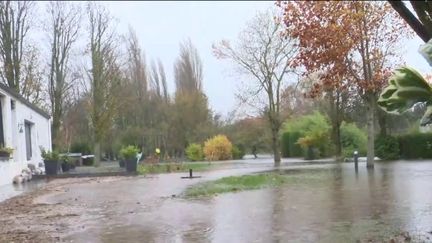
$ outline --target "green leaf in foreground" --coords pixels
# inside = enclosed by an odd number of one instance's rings
[[[404,112],[409,109],[415,104],[421,102],[426,102],[428,106],[428,110],[424,115],[421,121],[421,125],[424,126],[432,123],[432,88],[422,76],[422,75],[412,68],[407,67],[397,68],[391,78],[390,76],[389,84],[382,92],[377,102],[380,107],[387,112],[399,114]]]

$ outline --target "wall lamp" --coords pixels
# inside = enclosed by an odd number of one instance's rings
[[[18,125],[19,133],[23,133],[23,128],[24,124],[22,123],[18,123]]]

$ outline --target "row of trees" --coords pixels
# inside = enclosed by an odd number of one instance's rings
[[[29,37],[31,30],[36,28],[38,18],[32,15],[36,4],[32,2],[0,2],[0,72],[2,81],[19,92],[33,103],[46,107],[53,116],[54,146],[68,151],[74,143],[92,141],[97,163],[103,150],[109,156],[113,156],[122,144],[135,144],[141,146],[146,154],[150,154],[155,147],[160,147],[165,155],[182,156],[187,145],[194,142],[201,143],[207,138],[218,133],[226,133],[234,143],[240,141],[249,147],[255,146],[272,149],[276,165],[280,165],[280,131],[283,121],[296,115],[305,113],[318,104],[325,110],[332,123],[332,134],[336,156],[341,156],[340,129],[343,120],[364,121],[363,111],[367,113],[368,143],[368,166],[373,164],[375,124],[379,123],[382,133],[386,133],[389,117],[376,108],[378,95],[393,66],[399,62],[398,44],[411,34],[401,20],[386,2],[278,2],[278,11],[268,11],[260,13],[246,25],[235,45],[225,40],[213,45],[215,57],[231,60],[248,79],[238,95],[240,103],[257,110],[258,117],[243,120],[233,124],[227,124],[211,111],[202,87],[204,79],[202,62],[196,49],[189,40],[181,43],[179,57],[174,63],[175,94],[169,94],[164,66],[160,61],[147,61],[138,39],[132,28],[125,37],[116,32],[114,19],[103,6],[92,2],[81,4],[52,2],[46,5],[49,18],[44,20],[44,32],[49,38],[49,55],[46,64],[41,63],[39,51]],[[84,46],[85,53],[78,51]],[[293,84],[300,79],[299,85]]]
[[[169,94],[163,63],[159,60],[148,63],[134,31],[130,29],[128,36],[122,37],[117,35],[111,25],[112,20],[108,12],[102,6],[89,6],[88,10],[90,23],[90,51],[92,67],[88,74],[90,80],[87,95],[82,97],[90,113],[90,122],[81,121],[63,129],[79,130],[74,132],[75,143],[77,139],[76,134],[84,134],[80,139],[84,141],[93,139],[96,166],[103,150],[107,157],[115,157],[116,153],[122,144],[134,144],[140,146],[146,155],[153,154],[154,148],[160,148],[164,156],[183,156],[184,148],[191,142],[202,141],[210,135],[214,122],[213,115],[208,106],[207,98],[203,91],[202,84],[204,78],[202,62],[196,49],[190,40],[181,43],[179,57],[174,63],[176,91],[173,96]],[[85,132],[87,129],[94,132],[90,138]],[[120,46],[120,39],[124,39],[125,46]],[[126,50],[124,54],[126,58],[122,58],[122,47]],[[82,108],[71,112],[82,112]]]
[[[72,144],[83,143],[93,144],[90,149],[95,153],[95,163],[98,164],[103,151],[112,156],[123,143],[140,145],[148,155],[156,147],[161,148],[166,154],[181,155],[188,143],[206,139],[218,122],[209,108],[207,98],[203,91],[203,71],[202,62],[196,49],[189,39],[180,44],[180,55],[174,64],[176,90],[174,96],[168,93],[167,80],[163,64],[160,60],[147,62],[137,37],[132,27],[126,37],[117,33],[115,27],[115,19],[103,6],[95,2],[77,3],[52,2],[44,4],[48,17],[42,19],[35,15],[35,10],[42,5],[27,1],[1,1],[0,6],[0,67],[1,81],[21,94],[33,103],[46,109],[52,116],[52,129],[54,148],[64,150],[70,150]],[[39,43],[30,35],[40,31],[49,39],[46,56],[40,55],[44,50],[37,47]]]
[[[342,2],[338,1],[316,2],[308,2],[278,1],[277,4],[283,15],[272,12],[258,15],[241,34],[235,46],[225,40],[214,46],[216,57],[231,59],[244,72],[250,75],[253,79],[247,91],[245,102],[252,100],[254,106],[259,108],[266,116],[270,125],[272,136],[272,146],[276,165],[280,164],[280,151],[279,132],[283,120],[290,115],[289,110],[282,111],[281,104],[288,104],[293,101],[283,101],[282,92],[287,89],[286,84],[296,82],[294,74],[302,75],[300,84],[306,96],[326,100],[325,110],[331,120],[332,128],[332,139],[335,146],[335,156],[341,157],[341,141],[340,128],[346,113],[354,108],[363,107],[366,118],[368,139],[367,166],[372,168],[374,159],[374,144],[376,129],[375,125],[378,120],[382,134],[386,133],[388,116],[378,109],[376,104],[381,91],[395,65],[400,63],[398,50],[402,41],[412,36],[405,23],[387,2]],[[265,99],[257,102],[260,97]],[[362,112],[358,110],[350,113]]]

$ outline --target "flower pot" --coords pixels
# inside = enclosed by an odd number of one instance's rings
[[[0,151],[0,157],[4,157],[9,158],[10,157],[10,153],[5,151]]]
[[[64,172],[68,172],[70,170],[70,166],[69,163],[65,162],[61,164],[62,171]]]
[[[46,175],[57,175],[57,174],[59,170],[60,164],[58,161],[52,160],[46,160],[44,161],[45,167],[45,171]]]
[[[125,163],[124,160],[119,160],[119,167],[124,168],[125,167]]]
[[[126,171],[129,172],[136,172],[137,170],[137,160],[135,159],[127,159],[129,160],[125,160]]]

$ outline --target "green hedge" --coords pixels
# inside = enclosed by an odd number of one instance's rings
[[[243,159],[243,158],[245,154],[245,149],[243,145],[239,144],[237,145],[233,145],[232,148],[232,155],[233,159]]]
[[[428,159],[432,158],[432,133],[415,133],[411,134],[402,135],[398,137],[399,143],[400,154],[401,158],[406,159]]]
[[[341,138],[342,154],[345,158],[349,158],[353,157],[353,155],[354,151],[358,151],[359,155],[362,156],[366,156],[367,138],[367,136],[365,132],[360,129],[353,123],[349,123],[343,122],[341,126]]]
[[[281,141],[282,149],[281,147],[283,157],[300,157],[304,156],[304,152],[300,145],[296,143],[301,136],[302,135],[298,132],[284,132],[282,135]]]
[[[394,160],[399,159],[400,156],[399,143],[397,138],[392,136],[378,136],[375,141],[375,152],[376,156],[384,160]]]
[[[281,137],[281,151],[282,157],[290,157],[289,144],[289,132],[284,132]]]

